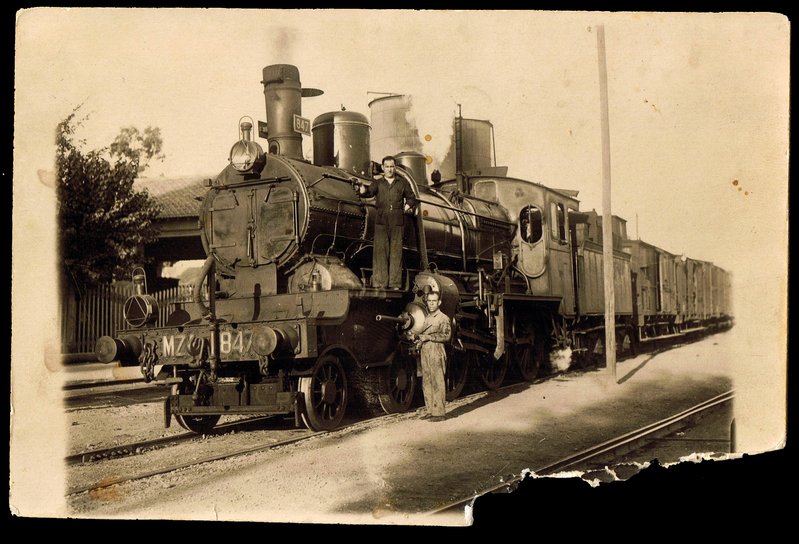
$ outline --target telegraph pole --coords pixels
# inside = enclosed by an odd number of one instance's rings
[[[602,213],[603,251],[603,274],[605,309],[605,349],[606,363],[610,378],[615,383],[617,378],[616,371],[615,307],[613,247],[611,199],[611,171],[607,76],[604,25],[596,25],[597,39],[599,75],[601,121],[602,139],[603,191]]]

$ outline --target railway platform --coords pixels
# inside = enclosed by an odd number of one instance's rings
[[[120,362],[107,363],[109,364],[88,361],[61,366],[65,388],[66,387],[94,382],[100,384],[125,383],[142,380],[142,375],[138,366],[122,366]]]

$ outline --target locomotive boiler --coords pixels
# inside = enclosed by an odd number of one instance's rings
[[[460,395],[470,370],[490,389],[499,387],[511,365],[523,380],[533,380],[548,361],[550,349],[565,348],[583,356],[601,353],[603,331],[602,249],[596,233],[597,216],[580,212],[577,192],[506,176],[502,169],[483,168],[481,172],[467,172],[457,158],[455,176],[432,183],[426,178],[425,157],[414,150],[396,149],[397,174],[409,180],[419,203],[404,233],[403,289],[396,291],[372,288],[371,273],[374,207],[357,196],[356,183],[370,184],[378,166],[370,160],[370,123],[360,113],[340,111],[321,114],[310,126],[301,116],[302,99],[322,94],[320,90],[303,88],[297,67],[281,64],[262,69],[267,118],[267,152],[252,138],[253,123],[240,122],[240,138],[230,149],[229,164],[211,181],[200,207],[201,237],[207,256],[190,302],[173,303],[167,322],[155,324],[153,300],[142,288],[125,303],[125,318],[131,327],[97,341],[98,359],[107,362],[118,360],[138,363],[145,380],[172,387],[164,405],[167,426],[173,417],[190,431],[207,432],[225,414],[290,414],[314,431],[339,427],[349,404],[356,401],[389,413],[410,409],[417,385],[417,362],[410,337],[419,332],[427,312],[422,298],[432,290],[441,294],[441,310],[453,320],[453,337],[448,349],[446,380],[449,401]],[[630,350],[641,336],[632,271],[636,268],[620,227],[614,245],[614,274],[620,350]],[[301,134],[311,128],[313,137],[313,162],[303,159]]]

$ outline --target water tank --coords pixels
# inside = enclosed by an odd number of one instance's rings
[[[366,117],[359,113],[347,111],[337,111],[322,114],[315,118],[312,125],[313,149],[313,160],[314,164],[326,166],[334,166],[359,175],[370,175],[370,126]]]
[[[412,106],[411,97],[407,95],[392,95],[374,99],[369,103],[371,118],[371,159],[378,163],[385,155],[395,155],[401,152],[415,152],[425,154],[425,148],[417,129],[408,119]],[[493,126],[490,121],[477,119],[460,119],[461,127],[461,138],[462,168],[464,172],[475,174],[494,166],[493,151]],[[452,138],[449,151],[439,167],[443,179],[454,179],[456,172],[456,157],[455,126],[459,119],[453,119]]]
[[[479,173],[484,169],[492,167],[494,163],[492,150],[493,126],[489,120],[467,119],[461,119],[461,134],[462,170],[467,173]],[[454,178],[456,173],[456,145],[455,138],[456,130],[453,130],[453,137],[449,152],[442,163],[440,170],[443,179]],[[455,118],[454,123],[459,122]]]
[[[422,152],[422,147],[417,128],[409,123],[407,117],[411,106],[410,97],[406,95],[390,95],[372,100],[369,104],[372,130],[371,141],[371,159],[379,163],[384,156],[397,154],[404,151]]]

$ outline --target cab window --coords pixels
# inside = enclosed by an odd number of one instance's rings
[[[538,207],[531,205],[522,209],[519,216],[520,236],[526,243],[534,244],[541,240],[543,233],[543,219],[541,211]]]
[[[564,206],[560,203],[551,202],[550,207],[550,223],[552,239],[561,242],[566,242],[566,216]]]

